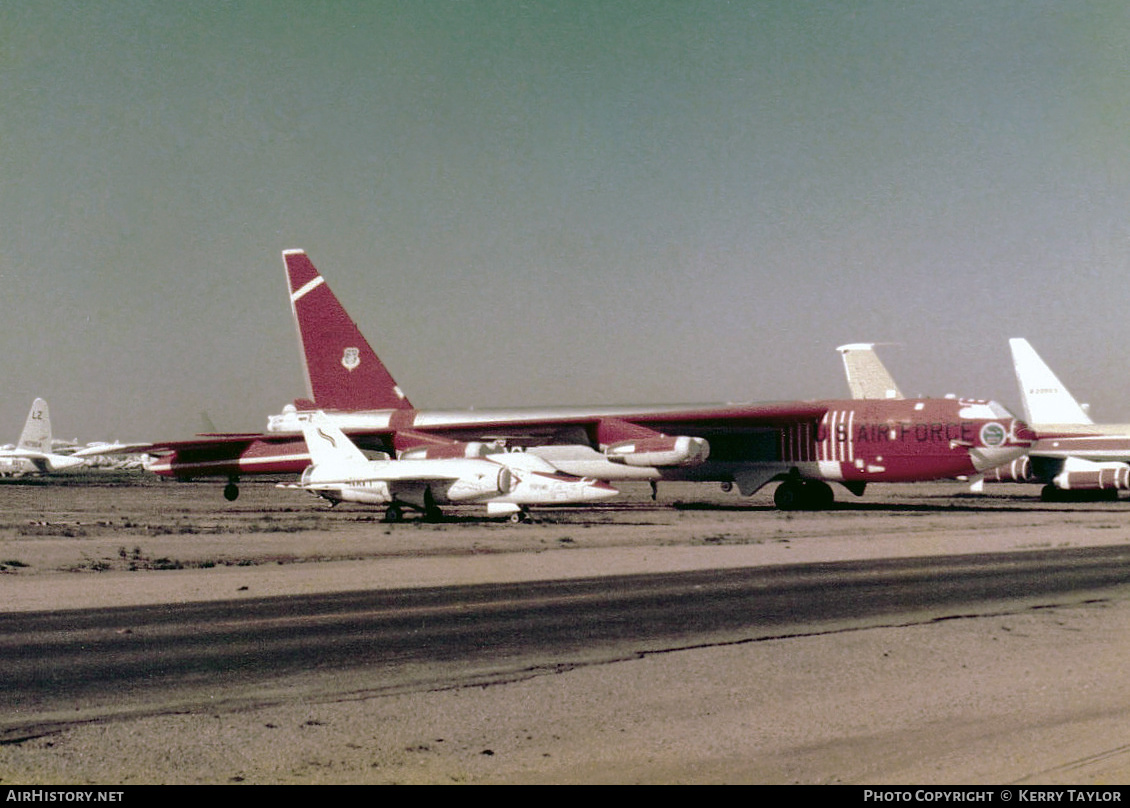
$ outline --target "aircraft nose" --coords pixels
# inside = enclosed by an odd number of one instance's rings
[[[585,498],[590,501],[595,501],[608,499],[616,496],[621,492],[606,482],[588,478],[585,478],[586,487],[585,490]]]
[[[1026,453],[1035,437],[1028,425],[1020,419],[1010,418],[1004,424],[994,421],[983,424],[979,432],[979,440],[970,450],[971,461],[978,472],[985,471],[1008,463]]]

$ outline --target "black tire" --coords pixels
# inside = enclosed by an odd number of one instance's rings
[[[804,483],[804,492],[808,508],[814,510],[823,510],[832,507],[835,501],[834,493],[831,487],[825,482],[818,480],[811,480]]]
[[[797,480],[786,480],[779,485],[774,493],[774,504],[779,510],[786,511],[800,510],[805,507],[805,501],[803,483]]]

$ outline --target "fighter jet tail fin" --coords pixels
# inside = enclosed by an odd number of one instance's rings
[[[342,467],[367,465],[369,461],[362,451],[335,425],[320,411],[313,414],[303,422],[303,433],[313,466],[333,466]]]

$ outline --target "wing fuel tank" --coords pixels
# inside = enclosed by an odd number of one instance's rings
[[[701,464],[709,457],[710,450],[709,443],[703,438],[684,436],[655,436],[657,437],[623,441],[606,447],[603,452],[611,461],[637,467],[657,467],[690,466]]]

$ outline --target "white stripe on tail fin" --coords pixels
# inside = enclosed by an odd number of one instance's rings
[[[287,271],[291,305],[298,330],[310,395],[317,409],[343,411],[393,409],[411,409],[411,404],[303,250],[288,250],[282,253]]]

